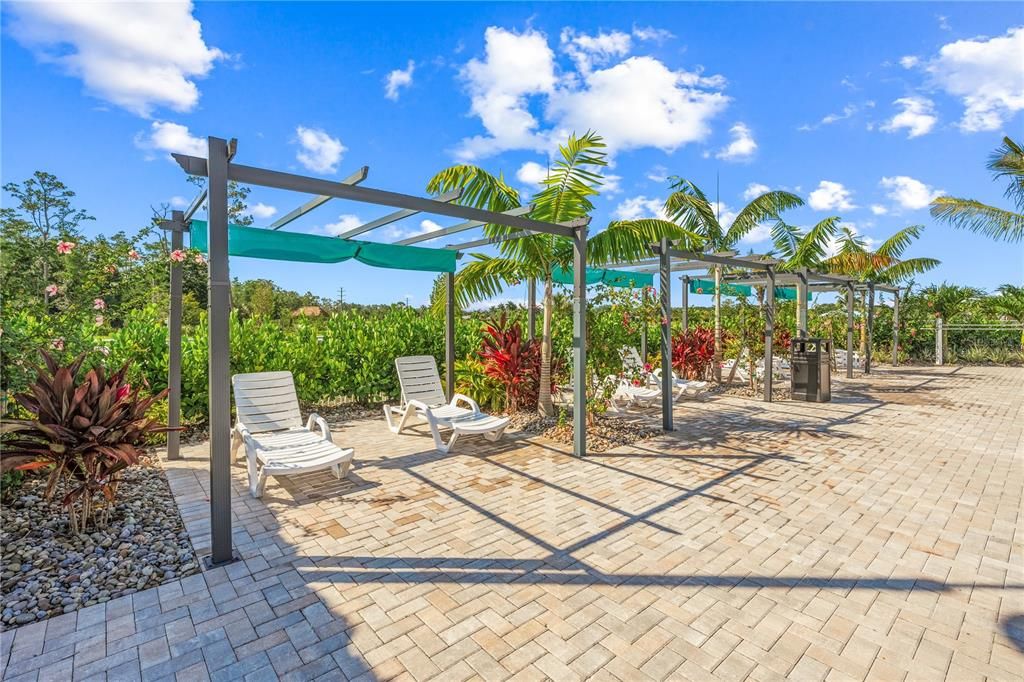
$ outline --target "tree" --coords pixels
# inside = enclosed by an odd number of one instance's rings
[[[254,218],[248,211],[247,201],[251,192],[251,188],[233,181],[229,181],[227,190],[228,206],[228,221],[232,224],[247,226],[254,225]],[[206,186],[206,178],[198,176],[188,176],[186,180],[190,183],[201,189]]]
[[[935,199],[931,204],[930,212],[933,217],[956,228],[979,232],[994,239],[1018,243],[1024,236],[1024,146],[1008,137],[1004,137],[1003,144],[992,153],[987,166],[996,180],[1006,178],[1010,180],[1004,195],[1014,203],[1015,211],[987,205],[977,200],[946,196]]]
[[[460,306],[494,297],[506,287],[533,278],[543,283],[543,319],[541,341],[541,375],[539,385],[538,410],[546,416],[555,414],[551,399],[552,321],[554,298],[552,273],[555,267],[571,268],[573,257],[572,239],[546,234],[533,234],[497,243],[499,255],[472,254],[473,259],[455,277],[456,300]],[[557,157],[540,191],[532,197],[530,218],[560,224],[587,216],[593,209],[592,198],[598,194],[602,179],[600,169],[607,165],[603,139],[591,130],[581,136],[571,135],[566,143],[559,146]],[[637,258],[649,252],[649,245],[665,236],[676,239],[693,237],[687,231],[664,221],[618,221],[589,238],[586,246],[588,261],[594,265]],[[428,183],[427,190],[435,194],[461,189],[460,203],[501,212],[521,206],[519,193],[505,182],[502,175],[495,176],[476,166],[463,164],[449,167],[436,174]],[[516,228],[490,224],[483,227],[486,237],[499,237],[519,232]]]
[[[915,239],[919,238],[924,226],[912,225],[898,231],[887,239],[874,252],[868,249],[865,241],[848,226],[842,226],[838,252],[823,261],[825,268],[830,271],[855,277],[862,281],[871,281],[895,285],[938,266],[940,261],[930,258],[901,259],[903,254]],[[867,341],[866,325],[860,326],[860,352],[865,354]],[[866,293],[861,296],[861,313],[866,315]]]
[[[790,225],[781,220],[777,220],[771,232],[774,248],[770,255],[784,261],[779,270],[794,271],[800,269],[814,269],[820,267],[828,255],[828,248],[838,229],[841,218],[837,215],[824,219],[804,233],[799,227]]]
[[[1024,287],[1011,284],[1004,284],[997,288],[999,295],[987,299],[990,309],[1004,319],[1010,320],[1024,325]],[[1024,330],[1021,332],[1021,347],[1024,351]]]
[[[694,182],[674,175],[670,180],[671,193],[665,203],[665,212],[670,220],[685,230],[698,234],[703,238],[705,250],[719,251],[732,249],[740,239],[761,223],[771,220],[780,220],[780,214],[785,210],[803,205],[803,199],[791,193],[777,190],[766,192],[755,198],[741,210],[727,227],[721,224],[719,215],[705,194]],[[715,360],[716,376],[722,359],[721,280],[723,269],[721,265],[715,265],[714,273],[716,283],[714,297],[715,319]]]

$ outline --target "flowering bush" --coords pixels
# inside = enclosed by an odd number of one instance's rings
[[[674,371],[683,378],[692,379],[702,379],[706,377],[714,359],[714,330],[706,327],[697,327],[675,334],[672,339],[672,363]],[[725,334],[723,331],[723,343]]]

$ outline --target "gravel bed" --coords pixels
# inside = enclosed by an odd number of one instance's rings
[[[635,443],[662,434],[661,429],[636,421],[625,418],[606,417],[598,416],[587,428],[587,449],[594,452],[604,452],[618,447]],[[573,441],[573,424],[559,424],[556,418],[546,418],[533,413],[517,413],[510,416],[509,429],[534,435],[539,435],[559,443],[571,445]]]
[[[118,497],[107,526],[76,535],[71,533],[63,508],[59,504],[61,490],[51,504],[43,500],[46,477],[36,476],[29,478],[11,500],[0,508],[0,547],[3,551],[0,569],[0,622],[6,626],[26,624],[102,602],[198,572],[198,561],[162,470],[154,457],[144,454],[142,464],[122,472]]]

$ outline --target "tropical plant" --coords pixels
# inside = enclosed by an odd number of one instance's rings
[[[775,248],[768,255],[780,258],[783,262],[779,270],[794,271],[800,269],[813,269],[819,267],[828,256],[828,248],[840,226],[841,217],[833,216],[824,219],[805,232],[798,227],[787,223],[780,219],[775,221],[770,234]]]
[[[167,427],[157,424],[145,415],[153,403],[163,398],[167,391],[148,397],[141,397],[139,388],[133,389],[126,379],[128,364],[108,376],[102,366],[93,367],[79,384],[79,373],[86,357],[81,355],[68,365],[61,365],[45,351],[40,351],[46,368],[38,368],[37,377],[29,392],[16,395],[16,401],[35,418],[6,420],[2,433],[14,435],[4,441],[0,462],[0,470],[51,468],[44,495],[51,500],[61,483],[65,489],[62,504],[67,509],[72,530],[77,533],[84,531],[99,511],[98,523],[105,525],[117,492],[119,472],[139,462],[140,448],[151,434],[167,431]]]
[[[1003,144],[993,152],[987,165],[996,180],[1008,178],[1005,196],[1013,202],[1015,211],[991,206],[977,200],[944,196],[932,201],[930,211],[932,216],[959,229],[966,229],[999,240],[1018,242],[1024,238],[1024,146],[1008,137],[1004,137]]]
[[[484,366],[485,373],[500,382],[505,392],[504,409],[513,413],[523,410],[536,410],[539,392],[540,372],[540,344],[533,340],[525,339],[519,321],[509,321],[505,312],[485,323],[479,356]]]
[[[483,411],[491,413],[499,413],[504,409],[505,389],[501,382],[488,374],[484,362],[474,357],[467,357],[461,360],[456,360],[455,367],[455,391],[473,397]]]
[[[1002,318],[1024,325],[1024,287],[1010,284],[1003,284],[997,288],[999,295],[988,299],[990,309]],[[1021,349],[1024,350],[1024,329],[1021,333]]]
[[[713,329],[701,327],[681,331],[672,337],[672,362],[673,368],[681,377],[689,379],[705,379],[708,375],[714,359],[715,334]]]
[[[543,283],[543,310],[540,381],[538,408],[546,417],[555,415],[550,391],[552,371],[552,326],[554,295],[553,272],[555,268],[571,269],[573,260],[573,244],[570,238],[544,234],[531,234],[497,243],[499,255],[472,254],[472,259],[455,277],[455,293],[460,307],[496,296],[505,286],[516,285],[531,278]],[[592,198],[598,194],[602,179],[600,169],[607,165],[604,141],[595,132],[588,132],[581,136],[571,135],[566,143],[559,146],[557,157],[541,189],[530,201],[530,218],[546,222],[567,224],[588,217],[593,209]],[[693,236],[686,231],[663,221],[621,221],[612,223],[589,238],[586,245],[588,263],[595,265],[624,260],[632,260],[648,253],[650,244],[665,236],[676,239]],[[521,206],[519,193],[503,180],[474,165],[455,165],[439,172],[428,182],[427,191],[436,194],[461,189],[460,203],[502,212]],[[486,237],[497,238],[520,233],[517,229],[490,223],[483,228]]]
[[[705,249],[709,251],[719,251],[731,249],[746,235],[757,226],[768,221],[780,221],[781,213],[785,210],[803,205],[803,200],[794,194],[778,190],[768,191],[750,201],[735,217],[728,226],[721,224],[719,206],[713,206],[705,194],[694,182],[675,175],[670,180],[671,193],[665,203],[665,212],[669,219],[687,231],[695,233],[703,239]],[[713,270],[716,283],[714,295],[715,323],[715,355],[716,363],[721,360],[723,347],[721,311],[722,306],[721,278],[724,271],[722,265],[716,265]]]

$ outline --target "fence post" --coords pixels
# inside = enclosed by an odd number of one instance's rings
[[[944,364],[943,343],[943,337],[944,333],[943,324],[943,319],[940,317],[936,317],[936,331],[935,335],[936,341],[936,356],[935,365],[940,366]]]

